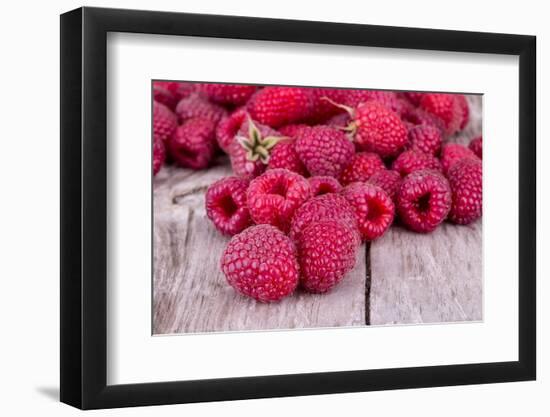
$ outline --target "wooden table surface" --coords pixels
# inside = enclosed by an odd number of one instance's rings
[[[153,304],[153,334],[160,334],[303,328],[473,321],[482,320],[482,218],[468,227],[445,223],[431,234],[418,234],[394,225],[382,238],[361,247],[354,270],[328,294],[320,295],[309,294],[299,290],[279,303],[263,304],[237,294],[227,283],[219,267],[219,261],[223,250],[229,239],[219,234],[206,217],[204,206],[204,193],[210,183],[232,172],[226,160],[222,158],[216,166],[204,171],[195,171],[165,166],[154,179]],[[471,138],[481,134],[481,96],[468,96],[471,112],[469,126],[451,141],[467,144]]]

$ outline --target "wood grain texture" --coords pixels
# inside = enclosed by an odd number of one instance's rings
[[[384,236],[371,245],[370,260],[371,272],[370,309],[370,324],[375,325],[469,321],[482,319],[481,238],[482,227],[480,220],[471,225],[458,227],[447,222],[430,234],[417,234],[395,226]]]
[[[422,323],[432,323],[482,320],[482,219],[468,226],[461,226],[445,223],[433,232],[426,235],[409,232],[403,228],[395,226],[390,229],[385,236],[372,243],[370,251],[371,284],[370,289],[370,324],[374,325]],[[472,138],[481,134],[481,97],[476,95],[468,97],[471,112],[468,127],[450,141],[467,145]]]
[[[155,179],[154,252],[153,334],[209,332],[365,325],[365,248],[361,247],[355,268],[331,293],[324,295],[314,295],[299,291],[278,303],[263,304],[237,294],[227,283],[219,267],[219,259],[229,239],[220,235],[206,218],[204,207],[204,194],[207,185],[219,178],[231,174],[227,165],[220,165],[202,173],[195,173],[170,167],[164,169]]]
[[[348,326],[361,326],[367,324],[416,323],[480,320],[482,316],[481,239],[482,227],[481,220],[470,226],[444,225],[430,235],[419,235],[395,226],[382,238],[360,249],[355,269],[330,293],[323,295],[314,295],[299,291],[278,303],[263,304],[239,295],[227,283],[219,267],[219,259],[229,238],[221,236],[206,218],[204,207],[204,194],[209,184],[224,176],[230,175],[230,168],[225,158],[220,158],[215,166],[205,171],[194,171],[165,166],[154,179],[153,288],[153,334],[164,334]],[[470,124],[461,134],[451,140],[465,144],[481,133],[481,98],[470,96],[469,100],[472,113]]]

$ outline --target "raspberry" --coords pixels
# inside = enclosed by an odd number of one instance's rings
[[[305,128],[309,128],[309,126],[305,124],[288,124],[278,129],[279,132],[285,136],[292,137],[290,138],[295,138],[300,131]]]
[[[251,221],[246,199],[246,193],[249,182],[235,177],[226,177],[217,181],[209,186],[205,196],[205,201],[206,213],[208,217],[214,224],[217,230],[226,235],[233,235],[239,233],[251,225]]]
[[[339,194],[325,194],[312,198],[297,209],[292,219],[290,231],[290,237],[296,241],[300,238],[302,231],[311,224],[324,220],[339,220],[358,232],[357,227],[357,221],[353,210],[345,198]]]
[[[336,102],[343,102],[347,94],[346,90],[330,88],[311,88],[310,92],[313,102],[309,117],[307,118],[308,122],[314,124],[322,122],[335,115],[342,112],[343,110],[333,105],[328,101],[324,99],[326,97]]]
[[[315,126],[310,128],[300,130],[297,136],[296,143],[296,150],[301,160],[311,175],[332,176],[337,178],[354,154],[354,148],[353,144],[346,136],[343,132],[327,126]]]
[[[354,90],[357,97],[354,101],[353,96],[355,95],[351,93],[351,100],[348,99],[349,106],[356,107],[363,102],[371,101],[376,101],[383,105],[397,114],[400,115],[414,108],[408,101],[400,97],[397,93],[392,91],[372,90]]]
[[[154,136],[153,143],[153,175],[156,175],[160,170],[165,161],[166,157],[166,152],[164,144],[162,140],[158,136]]]
[[[452,166],[448,173],[448,178],[452,193],[452,204],[449,216],[449,220],[455,223],[465,225],[471,223],[482,216],[482,164],[480,160],[475,160],[466,158],[459,161]]]
[[[209,101],[203,96],[197,93],[195,93],[179,101],[175,111],[181,122],[191,118],[198,117],[209,119],[216,125],[228,112],[222,107]]]
[[[415,126],[424,125],[428,125],[433,127],[439,130],[439,131],[442,136],[445,130],[445,126],[442,120],[438,117],[420,108],[413,108],[405,111],[401,116],[402,120],[412,125],[409,130]]]
[[[367,182],[368,183],[378,186],[383,189],[390,198],[395,202],[397,193],[399,189],[402,180],[400,175],[398,172],[391,170],[386,170],[386,169],[377,172],[371,176]]]
[[[188,96],[194,92],[197,84],[190,82],[177,82],[169,81],[171,82],[163,81],[155,81],[154,85],[165,89],[170,92],[175,96],[178,101]]]
[[[354,133],[354,139],[359,148],[366,151],[378,153],[383,158],[395,156],[403,149],[407,142],[407,129],[397,114],[377,101],[372,100],[361,104],[352,111],[352,121],[351,128]]]
[[[312,191],[313,196],[323,195],[330,193],[337,193],[341,191],[342,187],[338,181],[334,177],[324,176],[315,176],[308,178]]]
[[[462,145],[455,143],[450,143],[443,146],[440,160],[444,173],[446,174],[454,163],[464,158],[477,160],[479,159],[476,154],[466,147]]]
[[[216,148],[214,131],[215,133],[215,128],[212,121],[204,118],[190,118],[178,127],[172,136],[167,142],[167,148],[172,159],[180,166],[195,169],[203,169],[209,166],[214,156]]]
[[[341,281],[348,272],[353,269],[356,261],[356,253],[360,242],[354,230],[344,223],[337,220],[324,220],[310,225],[304,230],[297,244],[301,275],[300,282],[303,288],[310,292],[317,293],[324,293],[328,291]]]
[[[295,146],[295,141],[289,138],[280,141],[274,146],[270,153],[267,169],[283,168],[306,177],[307,172],[296,151]]]
[[[309,116],[312,109],[313,101],[311,93],[308,88],[271,86],[273,87],[266,87],[256,92],[251,98],[247,104],[247,108],[253,119],[259,122],[270,126],[276,128],[283,125],[297,122],[305,119]]]
[[[442,142],[441,130],[430,124],[420,124],[422,125],[417,125],[411,128],[408,133],[408,143],[407,148],[411,149],[415,149],[425,153],[426,154],[436,156],[440,153]]]
[[[460,128],[463,118],[463,110],[456,97],[456,95],[439,93],[428,93],[423,96],[420,102],[420,107],[426,111],[440,118],[444,123],[446,135],[451,135],[457,132]]]
[[[176,105],[178,101],[178,97],[174,93],[159,85],[156,85],[156,83],[153,83],[153,97],[154,101],[161,103],[165,105],[172,110],[174,110]]]
[[[173,112],[169,108],[163,104],[153,101],[153,135],[158,137],[163,140],[165,140],[170,137],[177,127],[177,119]]]
[[[205,83],[201,84],[198,84],[197,89],[206,95],[213,102],[224,105],[244,105],[257,89],[257,87],[253,85],[235,84],[226,84]]]
[[[469,114],[470,114],[468,101],[467,100],[465,96],[460,94],[458,94],[455,96],[460,108],[462,113],[462,117],[460,127],[459,125],[460,130],[464,129],[468,123],[469,121]]]
[[[253,121],[249,118],[242,124],[234,141],[230,144],[229,149],[230,159],[234,174],[240,177],[249,178],[254,178],[263,173],[267,166],[272,148],[282,139],[278,132],[269,127]]]
[[[274,169],[268,171],[256,178],[251,182],[247,192],[247,200],[249,209],[251,216],[255,223],[260,224],[270,224],[277,227],[286,233],[289,230],[292,217],[297,208],[311,197],[311,189],[307,180],[300,175],[284,169]]]
[[[431,169],[441,171],[441,166],[438,160],[434,156],[426,154],[417,150],[408,150],[401,153],[395,160],[392,165],[392,169],[397,172],[403,177],[404,177],[415,171],[426,169]]]
[[[373,240],[383,235],[392,224],[395,214],[395,208],[391,198],[379,187],[369,183],[353,183],[344,188],[343,195],[351,206],[355,213],[359,230],[363,239],[369,241]]]
[[[370,101],[376,101],[390,109],[396,111],[401,107],[396,93],[391,91],[375,90],[365,90],[355,89],[353,90],[349,90],[341,102],[347,106],[354,108],[358,107],[361,104]],[[332,99],[337,102],[339,101]]]
[[[340,183],[344,186],[354,182],[365,182],[375,173],[386,168],[381,158],[376,153],[360,152],[354,155],[349,163],[340,175]]]
[[[231,145],[244,122],[247,120],[248,114],[244,108],[239,108],[229,115],[227,115],[220,120],[216,129],[216,137],[218,145],[224,152],[228,153]]]
[[[482,159],[482,135],[471,140],[468,147],[475,155],[481,159]]]
[[[221,268],[228,282],[237,292],[262,302],[277,301],[291,294],[298,285],[299,275],[299,268],[296,248],[293,242],[275,227],[268,225],[250,226],[243,232],[232,237],[221,258]]]
[[[425,93],[419,92],[402,92],[403,96],[410,102],[415,106],[419,106],[420,101]]]
[[[448,182],[439,171],[427,170],[422,170],[413,172],[403,179],[397,197],[397,211],[403,223],[412,230],[417,232],[424,233],[433,231],[436,227],[444,221],[450,211],[452,200],[452,193]]]

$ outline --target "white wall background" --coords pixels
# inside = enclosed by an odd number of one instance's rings
[[[9,416],[24,415],[75,415],[78,411],[57,402],[58,390],[59,221],[59,13],[81,6],[79,1],[62,0],[55,2],[9,2],[4,5],[1,20],[0,110],[1,140],[0,165],[2,198],[0,202],[0,319],[2,335],[0,345],[0,414]],[[354,2],[350,0],[323,3],[287,1],[263,2],[251,0],[205,0],[193,2],[158,0],[88,1],[89,6],[117,7],[303,19],[464,30],[533,34],[538,36],[538,118],[539,212],[538,235],[539,272],[538,299],[539,362],[537,382],[291,398],[101,411],[93,415],[165,416],[186,414],[196,416],[220,415],[231,416],[296,414],[302,412],[315,415],[418,415],[427,416],[502,415],[547,415],[550,408],[546,394],[550,389],[550,361],[547,354],[550,350],[550,303],[543,301],[550,297],[550,266],[543,256],[550,248],[550,221],[539,214],[550,209],[550,192],[542,190],[550,175],[550,165],[541,166],[550,155],[548,146],[541,140],[550,133],[549,123],[542,118],[550,96],[550,89],[541,74],[548,73],[550,32],[543,3],[535,1],[482,3],[477,0],[448,3],[437,1]]]

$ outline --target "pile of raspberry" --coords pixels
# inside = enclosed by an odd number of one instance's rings
[[[430,233],[445,221],[461,225],[470,224],[482,216],[482,137],[473,138],[468,147],[449,142],[450,138],[465,128],[469,121],[469,105],[464,95],[454,94],[266,86],[164,82],[155,82],[153,109],[153,168],[155,175],[166,161],[187,168],[199,170],[212,166],[218,153],[227,153],[234,174],[210,185],[204,198],[207,216],[219,232],[232,237],[222,255],[220,264],[229,284],[239,293],[263,302],[277,301],[291,294],[299,287],[311,293],[325,293],[338,284],[354,266],[360,244],[382,237],[394,223],[418,233]]]

